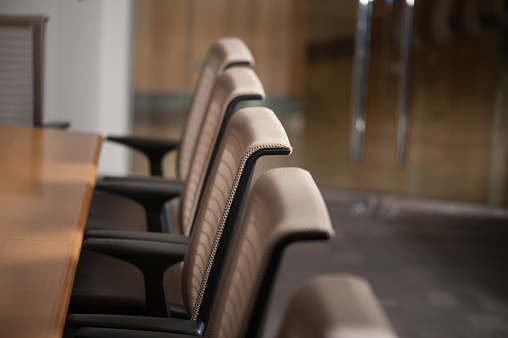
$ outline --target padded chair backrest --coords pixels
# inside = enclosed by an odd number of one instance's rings
[[[236,65],[243,65],[250,66],[254,65],[254,59],[249,49],[241,39],[235,38],[221,38],[214,43],[210,49],[196,86],[191,105],[186,118],[182,136],[180,142],[177,163],[177,176],[182,180],[186,180],[191,164],[192,156],[198,136],[216,80],[217,76],[221,74],[229,67]]]
[[[341,274],[333,274],[313,277],[296,291],[290,301],[277,338],[304,338],[308,337],[325,338],[396,338],[397,336],[392,327],[368,282],[356,276]]]
[[[43,99],[43,65],[44,25],[47,19],[43,16],[12,16],[0,15],[0,124],[5,124],[31,126],[42,126]]]
[[[253,70],[246,67],[234,67],[226,70],[218,79],[211,98],[198,138],[194,152],[188,177],[185,181],[180,198],[179,221],[180,233],[186,235],[190,234],[196,211],[198,207],[201,196],[202,188],[205,186],[210,164],[213,163],[213,154],[216,144],[220,145],[222,136],[221,133],[222,124],[226,124],[229,119],[234,112],[237,103],[242,100],[253,99],[262,99],[265,95],[262,84]]]
[[[309,173],[300,168],[279,168],[267,171],[253,185],[244,215],[226,265],[215,300],[211,316],[205,328],[205,337],[254,337],[260,328],[262,316],[264,312],[279,259],[285,246],[294,240],[313,239],[325,239],[334,235],[328,212],[320,192]]]
[[[210,311],[222,267],[225,260],[228,242],[232,235],[238,214],[254,168],[255,161],[261,156],[268,154],[288,154],[292,151],[284,129],[275,115],[270,109],[257,107],[242,109],[233,116],[226,130],[223,141],[217,155],[203,198],[196,220],[195,228],[191,235],[182,273],[182,290],[184,302],[191,319],[205,321]]]

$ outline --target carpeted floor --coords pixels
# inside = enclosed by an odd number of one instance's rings
[[[487,338],[508,337],[508,223],[504,209],[486,208],[474,205],[400,200],[376,196],[345,196],[340,194],[324,192],[336,234],[335,238],[328,242],[298,243],[289,247],[282,261],[270,306],[264,337],[271,337],[276,333],[281,314],[292,291],[308,277],[325,273],[352,273],[368,279],[400,338]]]

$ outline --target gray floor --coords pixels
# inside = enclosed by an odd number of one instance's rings
[[[410,338],[508,337],[508,229],[505,209],[487,208],[475,205],[401,200],[381,196],[359,195],[328,191],[324,193],[336,233],[335,238],[327,243],[321,242],[295,244],[287,250],[281,266],[270,307],[265,333],[266,337],[273,337],[289,295],[304,280],[313,275],[325,273],[351,273],[359,275],[369,280],[399,336]]]

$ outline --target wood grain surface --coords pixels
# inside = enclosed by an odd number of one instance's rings
[[[95,181],[96,167],[102,138],[97,135],[39,128],[0,126],[0,337],[61,337],[63,329],[75,271],[78,261],[87,214]]]
[[[146,0],[136,2],[134,38],[133,85],[135,92],[164,93],[179,93],[192,91],[199,75],[199,71],[210,46],[219,38],[233,36],[243,39],[251,50],[256,61],[255,69],[263,83],[266,92],[272,95],[301,95],[305,89],[305,72],[307,33],[307,0],[253,1],[216,0],[211,2],[191,0]]]

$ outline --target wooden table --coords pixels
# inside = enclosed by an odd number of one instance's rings
[[[0,126],[0,337],[61,337],[63,329],[74,276],[79,256],[86,219],[96,175],[96,169],[101,141],[100,136],[90,134],[39,128]]]

